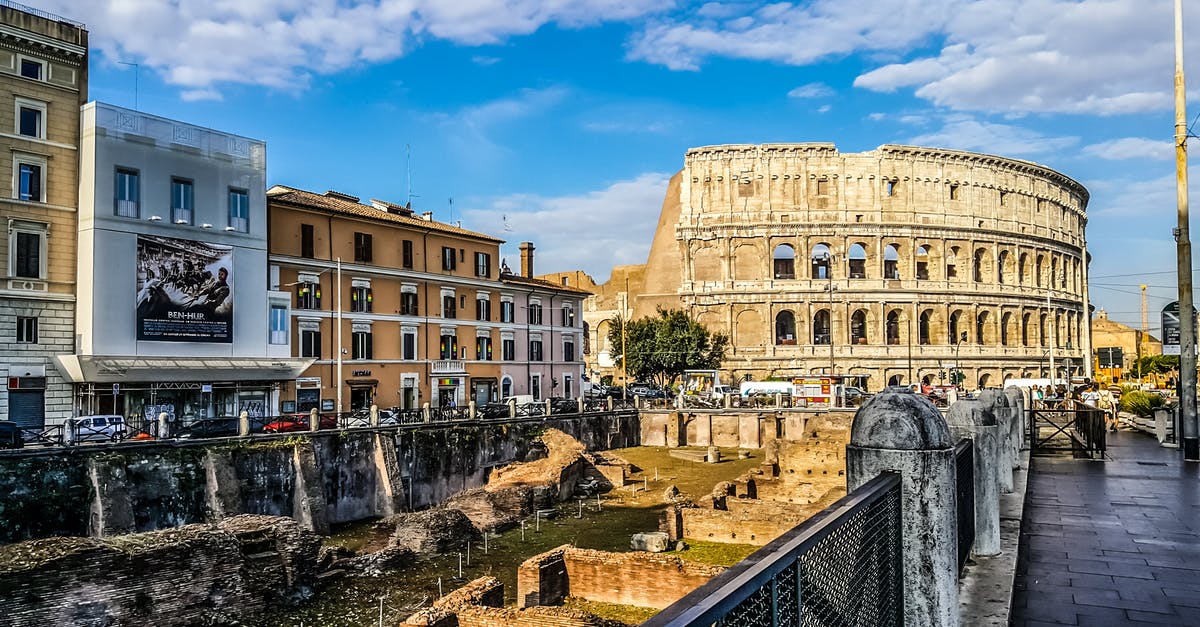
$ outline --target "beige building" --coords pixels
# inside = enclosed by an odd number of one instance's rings
[[[1107,348],[1120,348],[1123,364],[1118,368],[1104,368],[1105,363],[1097,363],[1097,379],[1101,373],[1110,381],[1117,377],[1121,380],[1137,379],[1135,363],[1140,356],[1162,355],[1162,341],[1150,334],[1110,319],[1106,311],[1101,309],[1091,321],[1092,344],[1095,353]]]
[[[11,182],[8,191],[0,193],[0,218],[5,222],[7,236],[0,239],[0,261],[5,269],[0,287],[0,341],[5,347],[0,369],[8,384],[0,393],[0,415],[32,429],[63,420],[72,414],[72,387],[53,366],[53,357],[75,353],[74,327],[80,107],[87,99],[88,39],[84,25],[33,9],[8,4],[0,6],[0,117],[0,142],[5,156],[0,161],[0,180]]]
[[[608,283],[592,288],[582,273],[559,274],[596,293],[586,304],[590,369],[612,374],[614,349],[605,336],[622,311],[635,318],[652,314],[657,306],[684,308],[708,328],[732,337],[723,370],[730,381],[835,373],[875,390],[890,384],[948,381],[951,372],[962,370],[967,388],[997,386],[1008,378],[1046,376],[1052,344],[1058,374],[1090,371],[1087,320],[1086,188],[1062,174],[1031,162],[959,151],[892,145],[861,153],[841,153],[830,143],[709,146],[687,151],[683,168],[669,183],[647,264],[615,268]]]

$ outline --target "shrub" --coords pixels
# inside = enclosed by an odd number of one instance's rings
[[[1163,398],[1159,395],[1140,391],[1129,391],[1122,395],[1120,401],[1120,409],[1137,415],[1146,418],[1150,417],[1155,409],[1162,406],[1164,402]]]

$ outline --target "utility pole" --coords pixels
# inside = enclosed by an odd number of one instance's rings
[[[1195,350],[1196,342],[1193,294],[1192,258],[1190,244],[1187,167],[1187,137],[1186,100],[1183,60],[1182,0],[1175,0],[1175,69],[1174,86],[1175,108],[1175,148],[1176,158],[1178,225],[1176,230],[1177,256],[1178,296],[1180,318],[1180,416],[1182,424],[1184,460],[1200,462],[1200,429],[1196,408],[1197,363]]]
[[[343,412],[343,369],[342,306],[341,260],[339,256],[336,260],[336,330],[337,353],[336,358],[336,399],[337,405],[335,413]]]

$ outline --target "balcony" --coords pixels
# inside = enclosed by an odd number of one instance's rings
[[[466,374],[465,362],[461,360],[437,360],[432,363],[432,374]]]

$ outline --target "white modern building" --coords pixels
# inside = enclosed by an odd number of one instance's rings
[[[289,316],[290,293],[268,290],[264,142],[96,102],[82,107],[78,235],[77,354],[56,358],[58,368],[75,386],[75,412],[82,415],[115,413],[134,418],[151,417],[163,412],[180,421],[237,415],[244,410],[257,417],[278,413],[280,383],[295,379],[313,360],[292,358],[286,324]]]

